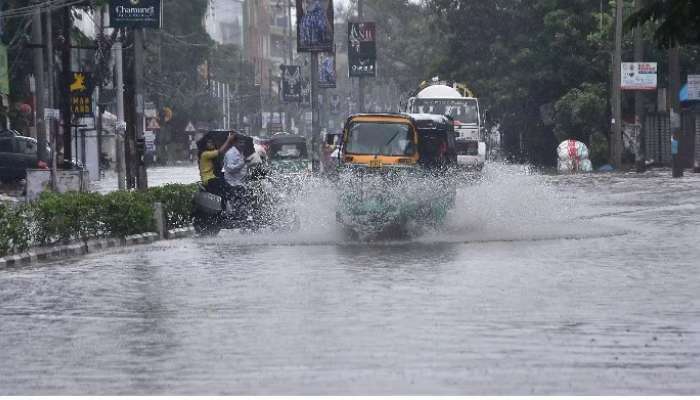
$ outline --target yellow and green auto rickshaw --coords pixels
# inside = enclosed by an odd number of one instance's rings
[[[355,236],[374,237],[388,231],[402,236],[409,235],[422,227],[440,225],[445,219],[448,211],[454,200],[452,188],[444,182],[450,175],[442,172],[453,157],[449,151],[454,149],[454,131],[449,129],[449,121],[443,121],[441,116],[415,116],[407,114],[360,114],[351,116],[346,123],[341,142],[339,183],[340,203],[337,215],[338,221]]]

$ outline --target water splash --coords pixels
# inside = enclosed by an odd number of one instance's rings
[[[335,216],[347,191],[358,190],[341,177],[339,183],[305,174],[278,177],[273,190],[282,190],[284,206],[294,210],[298,218],[299,228],[288,233],[265,230],[255,233],[223,232],[218,240],[245,245],[328,245],[353,243],[378,244],[404,244],[408,242],[439,243],[475,243],[493,241],[510,241],[580,239],[625,234],[626,232],[579,218],[581,204],[570,192],[553,183],[551,179],[527,167],[502,164],[489,164],[482,174],[459,175],[454,206],[447,215],[444,223],[432,225],[409,222],[409,235],[393,235],[390,231],[358,238],[350,236]],[[397,185],[380,187],[384,192],[398,198],[423,201],[436,193],[436,188],[447,183],[434,178],[403,180]],[[382,183],[364,182],[370,186]]]

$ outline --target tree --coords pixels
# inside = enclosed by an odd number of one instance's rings
[[[677,45],[700,44],[700,3],[696,0],[650,0],[638,11],[628,17],[625,23],[627,29],[630,30],[637,26],[644,25],[648,23],[656,23],[654,34],[654,40],[660,47],[669,48]]]
[[[585,0],[538,0],[527,2],[508,0],[477,2],[465,0],[429,0],[430,7],[440,18],[443,38],[447,41],[447,50],[440,58],[434,71],[442,77],[468,83],[482,100],[482,108],[487,108],[491,119],[500,124],[506,150],[518,154],[521,144],[530,161],[539,164],[553,164],[557,139],[554,128],[543,121],[540,110],[555,105],[574,88],[586,88],[585,84],[599,85],[602,104],[606,104],[610,59],[608,46],[610,17],[600,15],[598,5]],[[603,109],[603,117],[591,123],[599,128],[601,119],[607,120],[607,110]],[[560,112],[571,97],[560,102]],[[593,128],[578,126],[578,130],[589,131]],[[555,118],[565,118],[564,114],[555,114]],[[559,121],[560,126],[565,126],[565,121]]]

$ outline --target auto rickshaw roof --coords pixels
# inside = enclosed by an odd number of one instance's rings
[[[404,123],[409,122],[413,124],[415,122],[409,115],[402,113],[361,113],[352,115],[347,119],[348,123],[353,122],[393,122]],[[346,126],[348,125],[346,122]]]

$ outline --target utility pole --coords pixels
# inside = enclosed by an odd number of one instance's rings
[[[670,118],[672,145],[672,177],[677,178],[682,177],[684,172],[682,162],[680,155],[680,145],[683,133],[681,127],[680,101],[679,97],[680,87],[680,50],[677,44],[668,50],[669,64],[669,91],[668,95],[670,99]]]
[[[43,37],[42,30],[41,10],[38,6],[33,10],[32,21],[32,43],[35,47],[33,56],[34,66],[34,73],[36,81],[35,100],[35,125],[37,132],[37,139],[38,149],[37,153],[39,161],[49,162],[47,150],[47,143],[46,126],[44,118],[44,112],[46,101],[45,93],[44,62]]]
[[[644,132],[645,113],[644,110],[644,94],[640,91],[635,91],[635,124],[638,130],[637,140],[636,163],[636,170],[638,173],[642,173],[646,171],[646,140]],[[634,31],[634,58],[636,62],[644,62],[644,45],[641,27],[637,26]],[[642,0],[635,0],[635,10],[638,11],[642,8]]]
[[[123,54],[121,38],[114,44],[115,60],[116,82],[117,123],[116,148],[116,166],[118,178],[118,184],[119,190],[125,190],[125,147],[124,136],[126,132],[125,125],[124,90]]]
[[[320,171],[320,126],[319,103],[318,99],[319,91],[318,80],[319,76],[318,65],[318,52],[311,52],[311,95],[312,117],[312,170],[316,173]]]
[[[69,88],[72,80],[71,70],[72,64],[71,60],[72,56],[71,41],[72,20],[71,11],[71,7],[64,7],[62,14],[62,35],[63,39],[62,48],[62,73],[63,79],[61,80],[62,86],[60,93],[62,98],[63,137],[63,167],[68,168],[72,159],[72,112],[70,102],[70,92]]]
[[[613,66],[613,97],[612,102],[614,122],[612,136],[610,140],[610,162],[615,168],[620,169],[621,164],[622,142],[621,144],[622,128],[621,81],[621,66],[622,44],[623,34],[622,30],[623,20],[623,10],[624,0],[616,0],[615,48]]]
[[[55,81],[55,66],[53,39],[53,8],[50,2],[47,9],[46,28],[47,62],[48,76],[48,107],[55,109],[55,91],[54,87]],[[51,180],[52,188],[55,190],[57,162],[56,127],[56,120],[52,118],[49,122],[49,140],[51,152]]]
[[[134,70],[135,98],[134,104],[135,108],[135,120],[136,124],[135,128],[136,150],[134,154],[134,158],[137,175],[137,189],[143,191],[148,188],[146,167],[144,157],[145,150],[144,127],[144,32],[142,28],[136,28],[134,34]]]
[[[358,77],[358,111],[361,113],[365,112],[365,98],[364,81],[364,77]],[[363,6],[364,0],[358,0],[358,16],[359,22],[363,22],[364,14]]]
[[[98,168],[98,175],[97,180],[101,179],[102,165],[100,161],[102,157],[102,132],[103,128],[102,109],[100,105],[102,93],[103,80],[102,76],[98,76],[96,99],[96,108],[97,114],[95,117],[95,124],[97,136],[97,146]],[[103,33],[104,15],[102,6],[97,6],[96,8],[95,25],[98,41],[101,42]],[[98,49],[101,44],[98,43]]]

